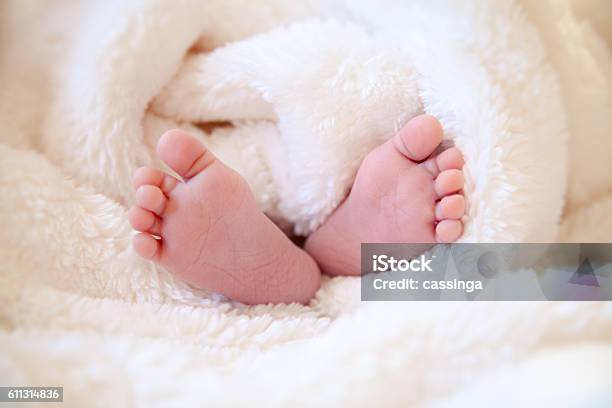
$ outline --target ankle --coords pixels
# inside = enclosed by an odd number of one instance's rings
[[[338,216],[328,220],[328,221],[307,238],[304,248],[316,261],[323,273],[334,276],[339,275],[351,275],[355,276],[360,274],[360,247],[361,241],[353,235],[353,231],[348,231],[341,227],[342,223],[338,222]]]

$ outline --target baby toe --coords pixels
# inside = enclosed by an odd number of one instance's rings
[[[444,220],[439,222],[436,226],[436,238],[437,242],[442,243],[451,243],[457,240],[461,236],[463,229],[463,225],[461,221],[457,220]]]
[[[164,178],[165,174],[160,170],[150,167],[141,167],[136,170],[133,176],[132,180],[134,189],[138,189],[140,187],[144,185],[149,185],[160,186]]]
[[[129,209],[128,218],[131,225],[135,230],[143,232],[147,232],[158,235],[160,232],[160,221],[158,217],[153,213],[138,206],[134,206]]]
[[[140,233],[133,238],[133,246],[135,251],[142,257],[146,259],[154,259],[158,253],[160,245],[160,241],[155,238],[149,234],[145,233]]]
[[[165,132],[157,143],[157,152],[161,160],[185,180],[193,177],[215,162],[215,156],[201,143],[197,139],[182,131],[177,129]]]
[[[433,116],[427,115],[420,115],[409,121],[398,133],[393,139],[393,143],[399,152],[411,160],[416,161],[423,161],[432,154],[439,145],[442,140],[443,134],[442,126]]]
[[[435,180],[434,185],[435,190],[439,197],[441,197],[458,192],[463,188],[464,182],[464,177],[462,171],[455,169],[450,170],[442,171]]]
[[[465,209],[465,198],[459,194],[454,194],[456,195],[447,196],[441,199],[437,204],[435,210],[436,220],[452,219],[460,219],[464,215]]]
[[[176,185],[178,180],[172,176],[169,175],[158,169],[150,167],[141,167],[135,171],[132,181],[134,189],[137,189],[145,185],[150,185],[158,187],[167,195],[171,192]]]
[[[166,206],[167,200],[166,196],[163,193],[160,188],[152,185],[145,185],[140,187],[136,190],[136,194],[135,201],[137,206],[141,207],[146,210],[150,211],[158,215],[162,214]]]
[[[436,161],[438,169],[442,171],[453,169],[460,169],[463,167],[464,163],[463,155],[459,149],[455,147],[453,147],[444,151],[437,156]]]

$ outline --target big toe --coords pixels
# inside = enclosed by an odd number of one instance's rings
[[[412,119],[394,136],[393,141],[396,148],[406,157],[414,161],[422,161],[428,158],[436,149],[440,144],[442,140],[443,134],[442,126],[437,119],[430,115],[421,115]]]
[[[196,139],[183,131],[177,130],[170,130],[163,134],[157,145],[157,152],[162,161],[178,174],[185,179],[193,177],[203,170],[215,161],[214,155],[208,150]]]

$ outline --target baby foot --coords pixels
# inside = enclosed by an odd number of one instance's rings
[[[361,165],[350,193],[347,198],[321,227],[308,238],[305,248],[317,261],[322,270],[329,274],[360,275],[360,244],[370,242],[393,243],[447,243],[455,241],[462,233],[463,227],[461,219],[465,210],[465,201],[461,192],[464,182],[462,168],[464,163],[461,152],[456,148],[451,148],[439,154],[434,153],[442,141],[443,131],[438,121],[431,116],[421,115],[411,120],[395,137],[368,154]]]
[[[186,181],[182,182],[156,169],[148,167],[140,168],[134,175],[135,204],[129,211],[130,224],[141,233],[135,236],[133,246],[140,256],[155,261],[190,284],[221,293],[235,300],[250,304],[273,303],[308,302],[320,285],[320,271],[310,256],[294,245],[259,209],[246,181],[239,175],[219,161],[197,140],[177,129],[163,134],[157,145],[157,153],[164,162]]]

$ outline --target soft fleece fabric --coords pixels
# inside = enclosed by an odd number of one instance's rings
[[[137,166],[154,162],[152,149],[161,132],[170,126],[187,128],[248,179],[263,210],[301,235],[322,223],[346,192],[362,157],[411,117],[424,111],[439,117],[448,136],[465,152],[469,207],[465,241],[501,242],[558,240],[607,241],[612,235],[612,161],[609,154],[612,130],[610,50],[588,23],[577,20],[566,1],[388,1],[306,2],[206,1],[121,1],[80,4],[76,2],[6,1],[1,4],[0,173],[0,384],[64,385],[66,406],[140,406],[235,405],[257,402],[268,405],[403,405],[511,402],[538,397],[545,403],[595,404],[608,398],[612,331],[612,310],[607,303],[468,304],[360,303],[358,279],[327,279],[310,306],[243,307],[190,288],[132,253],[125,209],[131,198],[130,175]],[[572,369],[576,358],[585,362],[580,381],[559,391],[558,382],[521,382],[529,372],[561,381]]]

